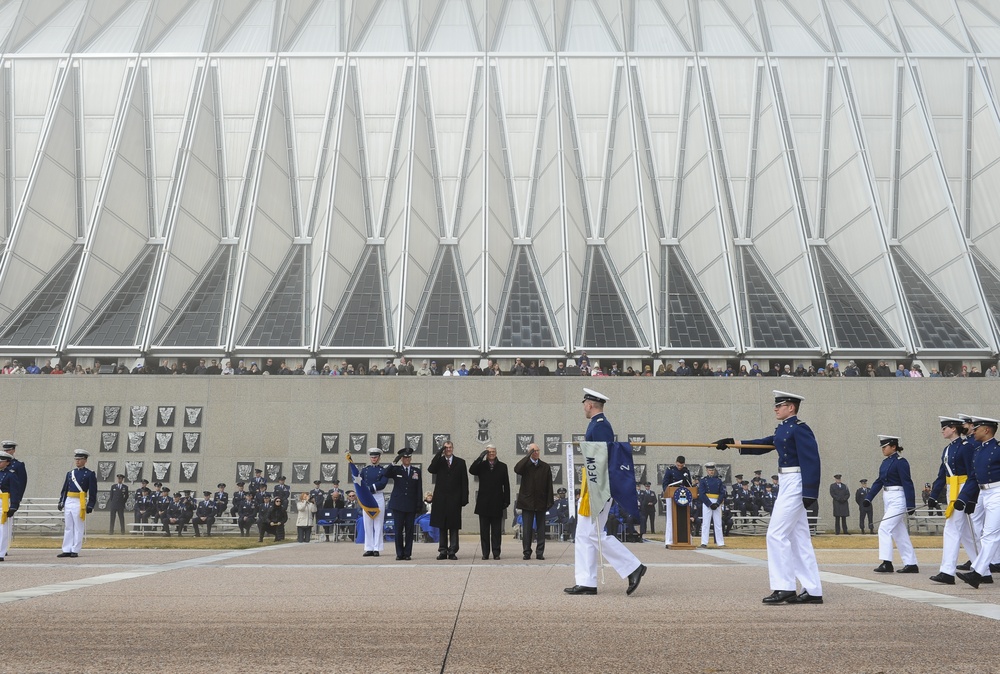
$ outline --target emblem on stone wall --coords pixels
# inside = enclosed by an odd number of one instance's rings
[[[128,434],[129,447],[127,451],[135,453],[144,451],[145,432],[139,431],[131,431]]]
[[[156,446],[154,452],[170,452],[172,448],[172,440],[173,432],[156,432],[155,435]]]
[[[478,426],[477,441],[481,443],[486,443],[490,442],[491,438],[489,427],[491,420],[485,419],[480,419],[476,421]]]
[[[189,453],[196,453],[200,451],[200,432],[184,432],[183,436],[184,438],[184,447],[183,451]]]
[[[175,408],[172,406],[160,406],[157,410],[158,413],[157,418],[157,426],[174,426],[174,416]]]
[[[187,427],[200,427],[201,423],[202,407],[185,407],[185,420],[184,425]]]
[[[140,461],[125,461],[126,472],[126,477],[129,482],[136,482],[142,479],[142,474],[144,462]]]
[[[76,409],[75,426],[88,426],[92,425],[92,420],[93,406],[77,406]]]
[[[152,464],[153,474],[156,481],[165,482],[169,482],[170,470],[171,462],[158,462],[154,461]]]
[[[328,454],[334,454],[339,452],[339,433],[321,433],[321,453]]]
[[[142,405],[134,405],[130,407],[130,426],[137,427],[145,426],[146,422],[146,417],[148,410],[148,406]]]
[[[121,406],[105,406],[103,415],[104,421],[104,425],[108,426],[117,425],[121,410]]]
[[[101,452],[112,452],[116,451],[116,446],[119,436],[118,432],[102,432],[101,437],[102,441],[101,448]]]

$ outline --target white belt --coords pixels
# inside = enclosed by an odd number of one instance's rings
[[[1000,482],[991,482],[993,483],[981,484],[980,487],[981,490],[988,490],[996,488],[1000,488]]]
[[[888,492],[891,491],[903,491],[903,487],[901,486],[886,486],[888,487],[884,487],[884,491]]]
[[[793,467],[787,467],[779,468],[779,473],[785,474],[788,473],[801,473],[801,468],[797,466]]]

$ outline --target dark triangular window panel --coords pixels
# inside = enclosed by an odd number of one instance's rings
[[[947,306],[939,298],[924,279],[908,262],[898,249],[894,248],[892,253],[910,315],[921,346],[925,348],[950,349],[975,349],[985,347],[970,334]]]
[[[225,246],[208,263],[196,288],[162,342],[166,346],[218,346],[221,338],[221,329],[232,250],[233,246]]]
[[[375,247],[370,246],[362,263],[353,276],[356,281],[345,296],[346,303],[329,341],[329,346],[342,347],[386,347],[386,324],[383,298],[384,294],[378,251]]]
[[[131,346],[136,344],[145,300],[155,261],[158,248],[150,246],[120,285],[113,290],[109,301],[104,304],[101,312],[85,331],[78,343],[83,346]]]
[[[259,313],[249,337],[245,346],[258,347],[303,346],[304,281],[304,260],[305,246],[298,246],[290,258],[278,283],[274,286],[263,310]]]
[[[1000,321],[1000,278],[996,269],[987,262],[981,259],[977,253],[972,255],[979,280],[989,308],[994,317],[994,319]]]
[[[696,285],[689,276],[677,246],[664,246],[667,284],[665,291],[665,299],[667,310],[664,314],[669,346],[673,348],[724,348],[725,343]]]
[[[431,287],[430,292],[413,345],[417,347],[469,347],[471,343],[461,286],[453,250],[449,247],[443,250],[439,267]]]
[[[54,343],[55,333],[61,319],[67,298],[71,290],[82,256],[82,246],[76,246],[58,270],[47,276],[31,296],[26,306],[5,327],[0,338],[0,345],[29,345],[33,346],[50,345]]]
[[[546,305],[540,292],[526,246],[518,246],[514,263],[508,277],[509,287],[498,346],[507,347],[554,347],[555,343]]]
[[[749,315],[748,319],[752,346],[759,348],[772,348],[795,349],[807,348],[811,346],[800,326],[788,310],[778,294],[768,275],[748,248],[740,247],[746,293],[746,304]]]
[[[830,331],[834,338],[836,347],[842,349],[891,349],[901,347],[876,318],[868,306],[860,297],[854,287],[846,278],[825,248],[816,248],[816,259],[829,314],[828,318]]]
[[[601,248],[595,247],[591,259],[591,270],[587,295],[586,315],[583,345],[589,348],[636,348],[641,346],[635,330],[629,318],[628,311],[621,297]]]

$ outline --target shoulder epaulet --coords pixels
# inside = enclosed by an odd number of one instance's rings
[[[800,419],[799,418],[796,422],[796,423],[802,425],[800,424],[805,424],[805,421]]]
[[[596,422],[601,422],[605,421],[605,418],[603,417],[599,417],[594,420],[596,424]]]

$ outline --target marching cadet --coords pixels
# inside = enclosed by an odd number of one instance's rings
[[[725,500],[726,490],[722,481],[716,474],[716,464],[708,461],[704,466],[707,473],[699,482],[698,488],[699,494],[698,498],[702,506],[701,548],[708,548],[709,530],[714,523],[716,547],[725,547],[722,523],[722,512],[721,507]]]
[[[289,506],[290,494],[290,486],[286,485],[286,476],[282,475],[278,478],[278,483],[274,485],[272,492],[272,498],[275,499],[281,498],[280,506],[287,512]]]
[[[11,440],[5,440],[0,445],[0,449],[11,456],[10,464],[8,470],[16,474],[17,478],[15,486],[15,491],[12,495],[12,498],[16,497],[16,502],[20,504],[27,485],[27,477],[25,464],[16,458],[16,453],[17,443]],[[13,533],[13,525],[6,531],[6,539],[0,542],[8,552]],[[12,517],[14,513],[11,513],[8,518]]]
[[[64,512],[65,530],[61,553],[57,557],[77,558],[82,545],[86,524],[86,515],[92,513],[97,500],[97,475],[85,466],[90,455],[86,450],[78,449],[74,453],[75,468],[68,472],[61,490],[58,510]]]
[[[13,457],[7,451],[0,451],[0,561],[3,561],[8,552],[13,524],[12,519],[13,514],[19,509],[18,486],[19,478],[17,474],[11,467]]]
[[[980,584],[993,583],[992,572],[1000,569],[994,562],[1000,554],[1000,445],[995,438],[1000,421],[984,417],[974,417],[972,423],[975,440],[979,443],[968,478],[955,504],[955,509],[968,513],[980,509],[984,511],[983,530],[979,552],[972,562],[972,567],[968,572],[955,574],[964,582],[977,589]]]
[[[219,483],[217,486],[218,491],[214,494],[213,498],[216,509],[215,517],[222,517],[228,508],[229,500],[229,494],[225,491],[226,487],[226,483]]]
[[[937,574],[929,578],[933,581],[944,584],[954,585],[957,562],[960,547],[964,547],[967,555],[972,559],[976,557],[976,542],[973,536],[970,519],[962,512],[954,513],[954,504],[972,466],[974,452],[971,445],[964,443],[960,430],[965,425],[959,418],[939,416],[942,437],[948,442],[942,452],[941,464],[937,478],[933,484],[927,503],[928,507],[934,509],[940,507],[938,503],[944,491],[946,502],[946,508],[941,565]]]
[[[321,480],[318,479],[313,481],[314,487],[309,493],[309,498],[313,499],[313,503],[316,505],[317,509],[324,507],[324,504],[326,495],[324,490],[320,488]],[[319,536],[320,530],[319,517],[316,517],[315,533]]]
[[[869,534],[874,534],[873,523],[873,509],[870,503],[866,507],[864,504],[866,500],[868,491],[867,479],[860,479],[859,486],[855,493],[855,500],[859,508],[859,528],[861,533],[864,533],[865,528],[864,524],[867,517]]]
[[[237,490],[233,494],[231,504],[230,515],[232,516],[235,523],[239,523],[239,516],[240,510],[243,504],[248,498],[248,493],[244,490],[245,484],[242,480],[236,483]]]
[[[239,504],[239,509],[237,515],[237,521],[242,538],[250,535],[251,529],[257,520],[258,508],[254,498],[247,496],[240,499]]]
[[[898,454],[904,449],[899,444],[899,438],[894,436],[878,435],[879,443],[884,458],[879,470],[879,478],[875,480],[864,501],[869,505],[879,491],[883,489],[884,510],[878,533],[879,537],[879,552],[881,563],[874,571],[880,573],[891,573],[894,569],[892,561],[893,555],[893,541],[895,541],[904,565],[897,573],[918,573],[917,559],[908,532],[904,516],[911,515],[915,512],[915,490],[911,477],[908,462]]]
[[[205,498],[199,502],[193,520],[193,525],[196,538],[201,536],[199,526],[203,524],[206,528],[206,536],[210,537],[213,523],[214,525],[217,509],[216,503],[212,498],[212,492],[204,490],[203,494]]]
[[[773,593],[762,600],[764,604],[773,605],[784,603],[801,604],[823,604],[822,588],[808,524],[807,511],[817,501],[821,474],[821,466],[816,438],[809,426],[796,416],[804,397],[797,394],[773,390],[775,415],[779,423],[773,435],[765,438],[741,441],[742,445],[772,445],[777,452],[781,488],[777,497],[767,531],[767,555],[770,585]],[[770,452],[772,448],[749,448],[736,445],[734,438],[722,438],[714,443],[719,450],[726,450],[731,444],[739,449],[740,454],[761,455]],[[803,591],[796,596],[796,579],[802,584]]]

